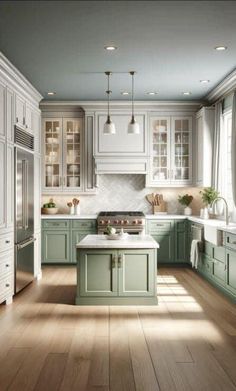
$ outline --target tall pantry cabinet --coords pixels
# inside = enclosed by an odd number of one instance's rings
[[[39,102],[42,97],[24,77],[7,59],[1,52],[0,55],[0,303],[4,302],[11,303],[14,292],[14,277],[15,273],[14,256],[14,177],[15,173],[14,166],[14,130],[15,124],[23,130],[33,134],[35,139],[35,149],[34,153],[35,165],[34,177],[36,178],[34,186],[35,202],[35,211],[34,215],[35,227],[35,276],[40,275],[41,266],[40,251],[37,250],[40,248],[40,180],[40,162],[41,158],[40,145],[40,117]]]

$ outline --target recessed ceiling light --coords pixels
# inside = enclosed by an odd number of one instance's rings
[[[219,51],[223,51],[227,49],[227,46],[217,46],[216,45],[215,50]]]
[[[117,47],[113,45],[107,45],[103,48],[108,51],[112,51],[117,50]]]
[[[56,94],[55,92],[47,92],[47,95],[52,96]]]
[[[154,95],[157,95],[158,93],[159,92],[151,91],[146,93],[148,95],[152,95],[150,96]]]
[[[130,95],[130,92],[126,91],[122,91],[121,94],[122,95],[127,96],[125,95]]]
[[[210,80],[204,79],[199,81],[201,82],[199,83],[206,84],[210,82]]]
[[[191,95],[191,92],[187,91],[182,93],[182,94],[186,96]]]

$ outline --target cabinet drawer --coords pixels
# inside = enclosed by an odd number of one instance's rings
[[[205,254],[211,258],[213,258],[213,246],[210,242],[206,241],[204,241],[204,250]]]
[[[7,274],[13,274],[14,256],[14,252],[12,251],[4,253],[6,252],[0,254],[0,277],[1,277]]]
[[[7,274],[7,275],[0,279],[0,303],[2,302],[8,297],[12,296],[14,291],[14,283],[13,274]]]
[[[213,257],[214,259],[223,263],[225,263],[225,248],[221,246],[222,247],[218,246],[220,247],[213,247]]]
[[[96,220],[89,220],[85,219],[87,220],[73,220],[72,223],[72,228],[74,228],[78,230],[84,231],[85,230],[96,229]]]
[[[212,275],[213,269],[213,261],[208,258],[208,257],[203,255],[201,261],[201,267],[202,271],[208,274]]]
[[[226,233],[226,247],[228,247],[236,250],[236,235],[232,234]]]
[[[0,252],[11,250],[14,246],[14,237],[13,233],[12,233],[5,235],[1,235],[0,240]]]
[[[51,228],[55,230],[56,229],[69,229],[70,225],[70,221],[68,220],[43,220],[42,225],[43,229],[44,228],[50,229]]]
[[[171,231],[173,227],[173,222],[171,221],[166,221],[154,220],[150,220],[152,221],[148,221],[148,232],[150,233],[154,233],[160,231]]]
[[[214,261],[213,264],[213,277],[222,285],[226,284],[225,283],[226,272],[226,268],[225,264],[219,261]]]

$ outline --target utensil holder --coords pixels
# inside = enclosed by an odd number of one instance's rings
[[[166,212],[166,205],[164,201],[162,204],[158,205],[153,205],[153,214],[161,213],[162,212]]]

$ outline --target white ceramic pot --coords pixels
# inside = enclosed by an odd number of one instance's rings
[[[184,208],[184,215],[188,216],[192,215],[192,209],[191,208],[187,206],[187,207]]]
[[[75,205],[74,208],[74,214],[76,215],[80,215],[80,205],[78,204],[79,205]]]
[[[69,207],[70,213],[72,215],[74,215],[74,206],[70,206],[72,207]]]

